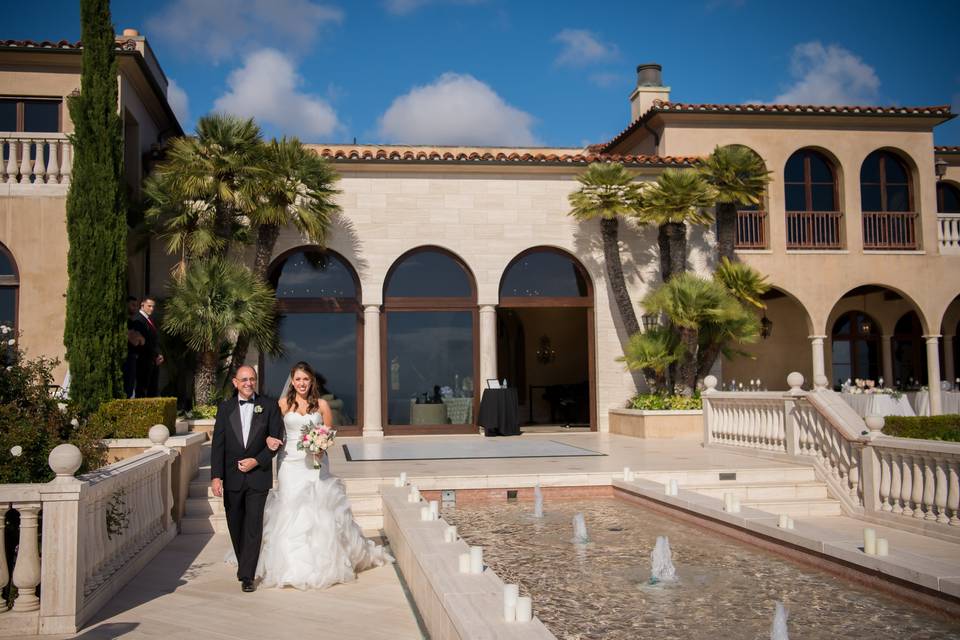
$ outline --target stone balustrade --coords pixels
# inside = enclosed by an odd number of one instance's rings
[[[73,148],[66,134],[58,133],[0,132],[0,184],[32,185],[36,187],[47,185],[69,185],[71,179]]]
[[[8,571],[6,553],[0,553],[0,589],[12,581],[18,592],[11,611],[0,610],[0,636],[22,636],[38,634],[73,634],[177,534],[173,518],[172,465],[178,453],[164,445],[170,434],[164,425],[156,425],[149,430],[153,447],[141,454],[81,476],[74,476],[81,463],[81,452],[71,444],[59,445],[50,454],[49,463],[57,477],[47,484],[0,484],[0,527],[9,508],[20,512],[19,544],[11,575]],[[42,514],[42,537],[37,526]]]
[[[960,444],[883,436],[883,418],[874,415],[862,420],[837,393],[821,387],[811,392],[802,390],[803,376],[794,372],[787,378],[791,390],[785,393],[720,392],[716,390],[716,377],[707,376],[704,394],[704,441],[706,445],[732,447],[814,466],[849,515],[950,540],[960,540]]]
[[[941,213],[937,215],[938,224],[937,228],[938,232],[938,236],[939,254],[960,255],[960,214],[945,214]]]

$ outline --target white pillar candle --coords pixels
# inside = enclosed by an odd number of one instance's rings
[[[679,485],[677,479],[671,479],[669,483],[670,491],[670,496],[678,496],[679,490]]]
[[[454,543],[457,539],[457,526],[448,526],[445,530],[444,538],[445,542],[450,543]]]
[[[516,618],[517,622],[530,622],[532,619],[532,598],[528,596],[526,597],[519,597],[517,601],[516,610]]]
[[[479,574],[483,572],[483,548],[480,546],[471,546],[469,555],[470,561],[470,572],[474,574]]]
[[[433,519],[439,519],[439,502],[435,500],[429,502],[429,509]]]
[[[726,492],[728,493],[724,493],[723,500],[723,510],[727,512],[732,512],[733,497],[732,493]]]
[[[470,573],[471,563],[471,557],[469,553],[463,553],[458,556],[459,572],[465,574]]]
[[[740,497],[733,493],[731,500],[732,510],[733,513],[740,513],[741,508],[740,501]]]
[[[420,517],[421,521],[429,521],[433,519],[432,510],[428,507],[421,507],[420,513]]]
[[[863,530],[864,548],[864,553],[868,555],[876,555],[876,533],[874,528],[866,528]]]
[[[393,486],[396,487],[401,487],[402,485],[399,478],[394,478],[394,481]]]
[[[401,472],[399,477],[400,485],[401,486],[402,486],[406,485],[407,479],[407,473],[405,472]]]
[[[504,604],[503,611],[504,621],[509,623],[510,622],[515,622],[517,612],[515,603],[510,604]]]
[[[625,466],[623,469],[623,481],[628,482],[632,480],[631,471],[629,467]]]
[[[788,528],[788,516],[784,514],[780,514],[778,521],[778,527],[784,529]]]
[[[504,600],[504,604],[507,605],[511,604],[516,605],[517,600],[519,597],[519,586],[516,584],[505,584],[503,592]]]
[[[876,554],[879,556],[889,556],[889,546],[887,538],[876,538]]]
[[[794,521],[792,517],[788,517],[787,520],[787,529],[791,529],[790,530],[794,529]]]

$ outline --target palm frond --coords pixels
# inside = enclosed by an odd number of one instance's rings
[[[567,197],[571,206],[570,215],[581,221],[599,218],[613,219],[619,217],[631,218],[637,215],[641,207],[643,192],[641,186],[634,181],[634,177],[620,163],[592,163],[577,179],[581,187]]]
[[[713,205],[716,195],[715,190],[702,179],[696,171],[689,169],[665,169],[656,182],[650,185],[644,190],[641,217],[646,222],[660,225],[668,223],[680,223],[709,224],[713,218],[707,209]]]
[[[767,170],[763,160],[752,150],[742,145],[716,146],[712,153],[698,164],[697,170],[701,177],[716,190],[716,198],[718,202],[745,205],[760,205],[770,179],[771,172]]]
[[[739,300],[744,303],[761,309],[767,307],[763,300],[763,295],[769,291],[771,287],[766,277],[750,266],[740,262],[731,262],[728,258],[724,257],[714,273],[714,279],[721,284]]]

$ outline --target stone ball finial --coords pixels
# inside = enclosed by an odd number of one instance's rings
[[[882,430],[885,424],[885,420],[882,416],[874,415],[869,415],[864,418],[864,422],[869,430],[869,437],[873,438],[882,434]]]
[[[824,390],[828,388],[829,382],[828,378],[825,375],[819,374],[814,377],[814,386],[816,390]]]
[[[716,391],[716,387],[718,383],[718,379],[713,375],[709,375],[704,378],[703,382],[705,388],[703,393],[712,393]]]
[[[791,394],[797,394],[802,393],[802,386],[804,382],[804,376],[798,372],[792,372],[787,376],[787,381]]]
[[[48,463],[50,467],[55,473],[57,477],[73,477],[82,464],[82,454],[78,447],[72,444],[65,443],[57,446],[51,451],[48,457]]]
[[[156,446],[163,446],[169,437],[170,435],[169,430],[164,424],[155,424],[149,429],[148,436],[151,442]]]

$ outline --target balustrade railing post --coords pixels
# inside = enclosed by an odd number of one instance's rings
[[[862,450],[861,459],[861,482],[864,510],[869,513],[879,511],[881,507],[879,496],[880,476],[880,466],[877,449],[869,443],[865,443]]]
[[[958,515],[958,509],[960,509],[960,461],[955,460],[951,460],[948,464],[949,485],[947,499],[947,507],[949,511],[949,524],[955,526],[960,525],[960,515]]]
[[[37,587],[40,583],[41,577],[41,570],[40,553],[38,541],[38,524],[40,508],[40,503],[14,503],[12,507],[20,513],[20,530],[18,550],[11,580],[18,591],[17,597],[13,605],[13,612],[29,612],[38,610],[40,606],[40,601],[36,594]]]
[[[704,389],[701,395],[704,427],[704,446],[710,445],[714,440],[712,436],[712,432],[713,422],[715,418],[709,397],[709,395],[715,393],[718,380],[714,375],[709,375],[704,378]]]
[[[44,514],[43,523],[40,611],[40,634],[71,634],[77,631],[77,619],[83,604],[83,565],[86,561],[83,552],[88,534],[80,524],[80,501],[87,484],[73,476],[82,463],[82,455],[74,445],[62,444],[54,448],[49,455],[49,464],[57,475],[53,480],[40,488]]]
[[[20,143],[21,150],[20,161],[21,159],[19,170],[20,176],[19,183],[30,183],[31,168],[30,159],[30,150],[31,142],[28,140],[22,140]]]
[[[0,592],[8,585],[10,576],[7,564],[5,538],[5,522],[6,514],[9,510],[9,504],[0,504]],[[5,599],[0,598],[0,613],[7,611],[8,609]]]
[[[787,455],[792,456],[796,456],[800,455],[800,448],[799,427],[797,421],[797,401],[792,397],[788,397],[783,401],[784,413],[785,435],[785,447]]]

